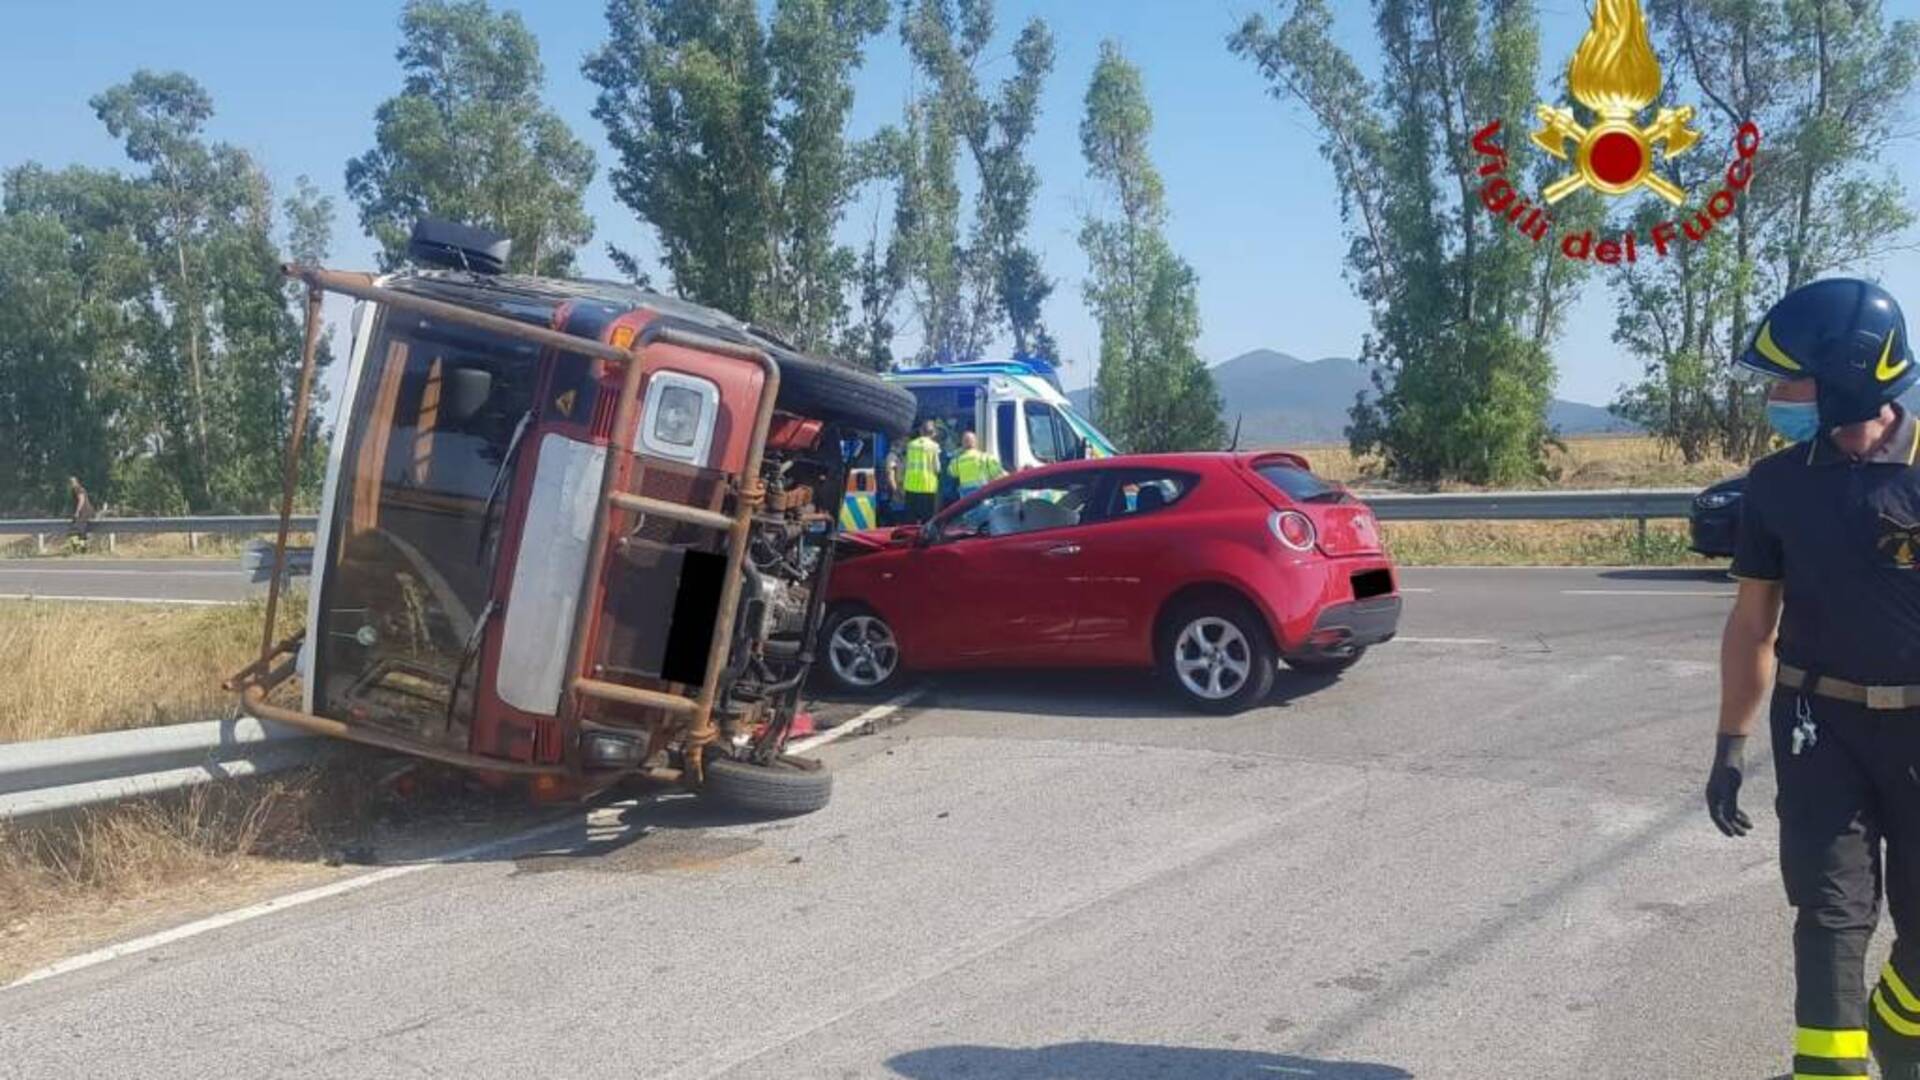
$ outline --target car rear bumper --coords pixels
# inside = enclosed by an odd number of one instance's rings
[[[1351,655],[1355,650],[1389,641],[1395,636],[1402,609],[1402,598],[1396,594],[1332,605],[1323,610],[1316,619],[1303,647],[1287,654],[1299,657],[1337,657]]]

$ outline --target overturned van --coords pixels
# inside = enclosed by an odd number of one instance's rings
[[[309,289],[308,346],[298,410],[305,411],[320,295],[331,290],[357,299],[346,388],[327,465],[304,632],[273,641],[273,592],[260,658],[231,681],[250,713],[500,776],[527,776],[546,795],[581,795],[638,772],[764,810],[802,813],[825,803],[831,780],[818,765],[782,753],[813,654],[845,472],[844,442],[905,432],[915,411],[912,396],[846,364],[804,355],[762,330],[713,310],[621,284],[505,275],[505,241],[458,225],[423,222],[414,232],[413,259],[431,268],[380,277],[290,266]],[[282,509],[289,509],[301,423],[295,424]],[[298,676],[299,706],[275,688]]]

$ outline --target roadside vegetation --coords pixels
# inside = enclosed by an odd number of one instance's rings
[[[1669,443],[1644,435],[1570,436],[1548,450],[1542,475],[1498,487],[1507,489],[1589,490],[1628,488],[1701,488],[1744,471],[1749,462],[1712,454],[1690,461]],[[1401,490],[1403,486],[1390,481],[1378,456],[1356,456],[1346,445],[1309,445],[1280,447],[1306,456],[1315,472],[1361,490]],[[1419,490],[1465,491],[1482,490],[1482,486],[1454,483],[1444,483]]]
[[[0,826],[0,986],[50,961],[95,947],[102,942],[266,896],[330,872],[320,861],[327,850],[313,823],[324,814],[324,796],[330,788],[317,773],[306,772],[243,786],[208,785],[190,790],[178,797],[133,802],[29,829]]]
[[[9,676],[0,680],[0,743],[226,717],[235,713],[235,696],[220,688],[220,681],[247,663],[258,651],[264,600],[241,605],[205,607],[42,601],[0,601],[0,654],[9,658]],[[305,596],[297,590],[282,602],[279,621],[285,634],[304,620]]]

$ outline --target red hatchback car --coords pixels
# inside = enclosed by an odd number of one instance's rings
[[[842,689],[871,692],[886,688],[908,671],[1025,667],[1126,667],[1159,669],[1175,692],[1202,709],[1229,713],[1257,704],[1269,694],[1280,659],[1299,669],[1326,671],[1353,665],[1368,647],[1393,638],[1402,608],[1395,573],[1369,509],[1341,486],[1313,475],[1303,457],[1283,453],[1190,453],[1126,456],[1058,464],[1009,476],[948,507],[924,526],[845,534],[829,583],[824,672]]]

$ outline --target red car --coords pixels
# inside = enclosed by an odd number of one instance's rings
[[[1316,476],[1298,455],[1268,452],[1137,455],[1062,463],[1009,476],[948,507],[924,526],[845,534],[829,583],[824,672],[843,690],[884,690],[908,671],[1025,667],[1158,668],[1174,691],[1203,710],[1230,712],[1258,704],[1271,690],[1278,661],[1306,670],[1338,670],[1354,664],[1369,646],[1392,639],[1402,609],[1394,572],[1369,509],[1342,487]]]

